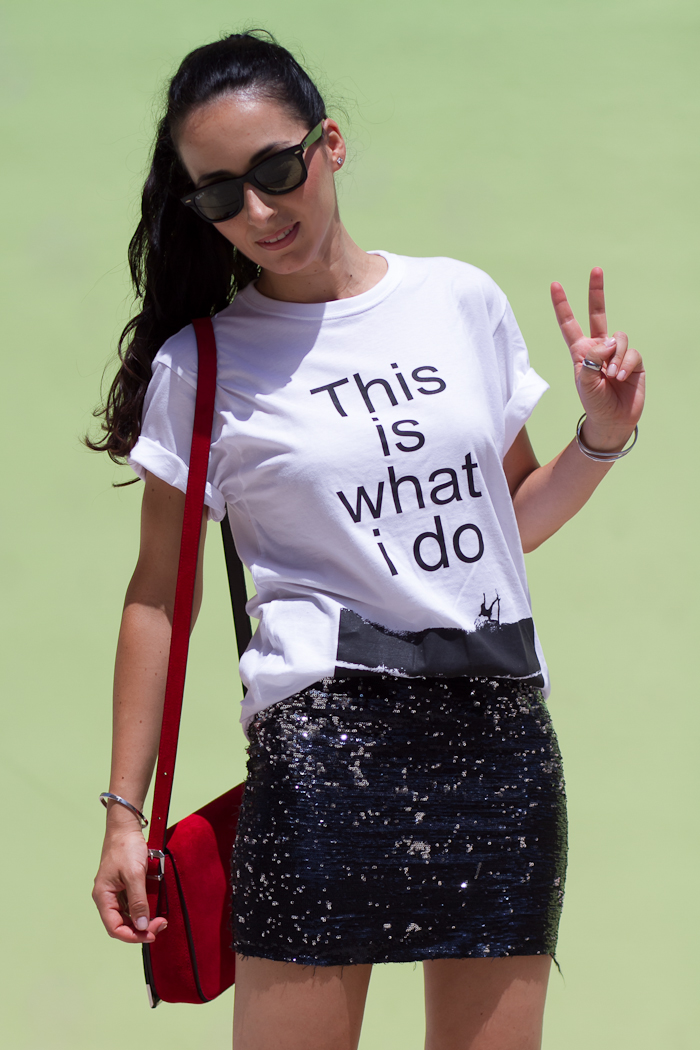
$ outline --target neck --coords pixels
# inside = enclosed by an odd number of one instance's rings
[[[312,263],[300,271],[289,274],[278,274],[264,268],[256,284],[257,291],[270,298],[289,302],[310,303],[321,303],[352,297],[369,290],[383,277],[387,268],[386,260],[380,256],[366,253],[354,242],[343,225],[339,224],[334,235],[322,249]]]

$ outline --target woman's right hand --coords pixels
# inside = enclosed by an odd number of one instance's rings
[[[134,821],[110,820],[110,812],[98,872],[96,876],[92,895],[104,925],[110,936],[126,943],[153,943],[156,935],[167,927],[167,920],[161,916],[150,920],[146,891],[146,875],[148,856],[146,843],[140,830]]]
[[[185,498],[185,494],[149,473],[144,486],[139,559],[127,591],[122,617],[115,668],[112,761],[110,789],[142,808],[157,758],[162,716]],[[150,918],[146,892],[147,846],[135,815],[112,799],[107,803],[107,826],[99,869],[95,879],[93,898],[109,936],[128,943],[151,943],[167,924],[165,917]],[[200,605],[203,555],[207,516],[203,512],[195,595],[195,617]]]

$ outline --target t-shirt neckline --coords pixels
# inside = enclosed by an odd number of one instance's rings
[[[261,294],[252,283],[248,285],[235,297],[234,304],[241,302],[260,313],[302,319],[326,319],[346,317],[371,309],[390,295],[399,284],[403,275],[403,267],[400,257],[382,250],[373,250],[367,253],[381,255],[387,262],[387,271],[377,283],[367,291],[351,297],[323,303],[299,303],[275,300]]]

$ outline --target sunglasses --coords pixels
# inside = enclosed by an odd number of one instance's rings
[[[194,210],[199,217],[210,223],[222,222],[239,215],[244,203],[244,183],[250,183],[267,194],[280,195],[288,193],[299,187],[306,181],[308,173],[303,155],[307,148],[323,135],[323,119],[299,145],[287,148],[272,155],[253,167],[243,176],[228,179],[205,186],[182,197],[181,202]]]

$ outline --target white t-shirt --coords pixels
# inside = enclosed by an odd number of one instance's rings
[[[526,348],[505,295],[483,271],[448,258],[408,258],[380,252],[389,264],[386,275],[370,290],[355,297],[319,304],[287,303],[263,296],[250,284],[213,320],[218,349],[217,395],[206,499],[210,517],[220,521],[227,510],[238,553],[250,570],[257,591],[247,610],[261,622],[239,666],[247,691],[241,716],[245,728],[254,714],[325,677],[387,672],[400,676],[481,676],[522,679],[548,688],[546,667],[533,623],[521,543],[501,461],[548,385],[531,369]],[[157,354],[145,400],[142,431],[129,462],[141,477],[146,470],[185,491],[197,374],[196,339],[190,325],[168,340]]]

